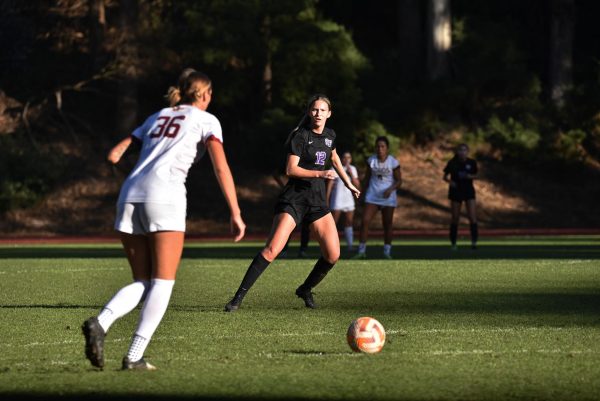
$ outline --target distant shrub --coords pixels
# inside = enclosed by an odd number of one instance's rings
[[[523,124],[510,117],[505,122],[496,116],[492,116],[486,126],[466,135],[467,142],[476,143],[474,144],[485,142],[489,144],[502,155],[518,157],[525,155],[537,148],[541,138],[540,133],[536,130],[525,127]]]
[[[386,128],[379,122],[372,119],[368,119],[355,131],[355,150],[353,155],[354,163],[363,164],[369,156],[374,153],[376,138],[380,136],[386,136],[390,143],[390,154],[395,156],[399,149],[401,140],[386,130]]]

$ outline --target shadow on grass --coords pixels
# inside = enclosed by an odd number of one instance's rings
[[[399,240],[393,249],[393,256],[395,260],[421,260],[504,259],[600,259],[600,245],[590,244],[582,245],[560,240],[560,242],[550,242],[546,244],[529,245],[507,244],[483,244],[476,250],[471,250],[467,245],[453,252],[449,246],[440,244],[402,244]],[[75,247],[32,247],[0,248],[0,259],[32,259],[45,258],[49,259],[70,258],[124,258],[125,254],[121,248]],[[261,247],[255,244],[247,245],[241,244],[234,247],[217,245],[197,247],[189,246],[184,249],[183,259],[239,259],[252,260]],[[367,247],[367,259],[383,259],[381,244]],[[319,255],[319,249],[313,245],[309,250],[307,260],[317,259]],[[291,246],[287,255],[287,259],[297,259],[298,247]],[[342,251],[342,259],[349,259],[353,254]]]
[[[359,298],[355,292],[337,292],[333,294],[328,294],[329,302],[321,302],[323,308],[357,310],[367,310],[381,312],[393,312],[400,311],[405,314],[456,313],[499,315],[550,315],[557,319],[556,323],[567,322],[584,317],[591,318],[596,318],[596,322],[600,325],[600,289],[574,293],[564,292],[537,292],[533,289],[531,293],[517,292],[468,292],[460,293],[448,292],[422,293],[388,292],[384,294],[372,292],[363,292]]]

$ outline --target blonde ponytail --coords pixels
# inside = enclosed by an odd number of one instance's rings
[[[179,88],[172,86],[170,86],[167,93],[165,96],[166,99],[169,104],[170,107],[173,107],[179,104],[181,100],[181,92]]]
[[[177,86],[170,86],[165,97],[170,107],[173,107],[182,104],[192,104],[197,98],[202,96],[204,92],[211,89],[212,85],[209,77],[202,73],[191,68],[186,68],[180,75]]]

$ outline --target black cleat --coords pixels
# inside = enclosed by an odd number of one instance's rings
[[[105,333],[103,329],[100,325],[96,317],[91,317],[82,324],[82,331],[85,337],[85,353],[87,358],[93,366],[100,368],[104,368],[104,361],[103,352]]]
[[[225,306],[224,311],[227,312],[233,312],[239,309],[243,300],[244,296],[242,295],[238,295],[236,294]]]
[[[302,286],[301,286],[296,289],[295,294],[304,301],[306,307],[309,308],[313,309],[317,308],[313,298],[313,293],[309,290],[304,290]]]
[[[158,369],[153,365],[147,362],[142,358],[139,360],[134,362],[130,361],[128,357],[124,357],[122,363],[122,370],[142,370],[153,371]]]

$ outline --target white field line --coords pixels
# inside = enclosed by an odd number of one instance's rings
[[[200,338],[205,339],[228,339],[261,338],[294,337],[331,336],[339,336],[344,334],[340,332],[317,331],[313,332],[250,333],[246,334],[211,334],[187,336],[162,336],[154,337],[152,341],[170,341],[185,340],[187,341]],[[467,329],[432,329],[405,331],[406,330],[386,330],[386,335],[390,336],[399,335],[404,336],[418,334],[474,333],[521,333],[529,331],[561,331],[565,329],[558,327],[552,327],[542,328],[532,327],[530,328]],[[51,342],[43,342],[43,341],[20,344],[0,343],[0,349],[5,348],[26,348],[39,347],[58,346],[76,344],[83,344],[83,338],[75,340],[67,340]],[[112,338],[108,337],[105,342],[108,343],[117,343],[130,341],[130,337],[122,337]],[[468,351],[472,353],[496,352],[495,351]],[[578,351],[566,351],[558,350],[557,352],[562,352],[569,353]],[[426,351],[429,352],[456,352],[454,351]],[[550,353],[550,351],[535,351],[538,352],[545,352]]]
[[[44,273],[42,274],[51,273],[75,273],[84,272],[88,273],[93,272],[118,271],[128,270],[124,267],[120,268],[119,267],[109,268],[100,268],[90,267],[88,268],[69,268],[61,269],[43,268],[39,268],[23,270],[10,270],[0,271],[0,274],[25,274]]]
[[[599,355],[600,351],[587,349],[579,350],[543,349],[498,351],[494,350],[487,350],[475,349],[473,350],[451,350],[447,351],[439,350],[417,351],[393,351],[392,354],[396,355],[422,357],[438,357],[485,356],[518,355],[565,355],[569,356],[580,355]],[[259,352],[256,356],[270,359],[305,358],[353,358],[362,356],[364,354],[347,351],[347,353],[343,352],[329,353],[325,352],[299,353],[290,352],[278,353]],[[174,357],[172,356],[167,359],[170,361],[182,361],[193,362],[205,360],[200,354],[197,358],[189,354],[186,356]],[[53,366],[65,366],[72,365],[77,362],[73,360],[52,360],[48,362]],[[17,362],[10,365],[16,367],[25,367],[36,366],[35,364],[27,362]],[[118,361],[107,358],[105,362],[112,363]]]

